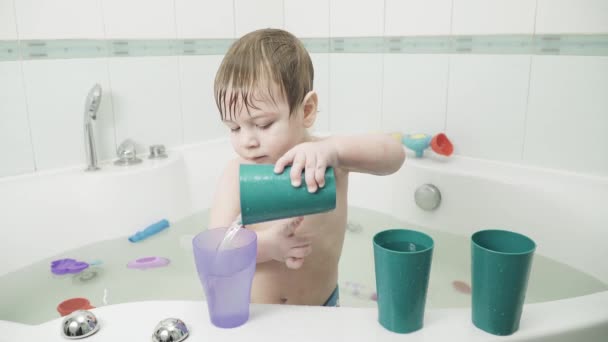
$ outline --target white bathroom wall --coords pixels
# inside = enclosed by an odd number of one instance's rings
[[[533,56],[532,61],[532,72],[530,80],[530,98],[528,108],[523,157],[525,161],[547,167],[575,170],[583,170],[591,174],[608,175],[608,133],[608,57],[564,56]]]
[[[0,177],[33,172],[35,169],[27,109],[20,63],[12,61],[10,62],[0,62],[0,153],[4,156],[2,162],[0,162]]]
[[[384,54],[383,83],[382,129],[386,131],[398,131],[406,133],[425,132],[431,133],[444,131],[446,122],[446,112],[449,69],[449,55],[441,54]],[[386,0],[385,9],[384,31],[386,36],[407,36],[450,35],[453,0],[412,0],[408,1],[396,0]]]
[[[608,2],[604,0],[537,0],[536,33],[543,33],[547,34],[554,33],[608,33]]]
[[[36,170],[46,170],[81,164],[85,161],[83,122],[85,99],[89,90],[94,84],[99,83],[104,91],[95,122],[96,128],[96,140],[99,159],[107,159],[114,155],[115,137],[115,123],[112,108],[113,97],[109,95],[109,83],[106,59],[73,59],[71,60],[43,60],[22,62],[23,73],[27,98],[27,105]]]
[[[102,39],[105,37],[104,32],[104,26],[102,10],[102,0],[67,0],[57,1],[35,0],[2,0],[1,2],[14,2],[16,9],[15,13],[18,32],[18,38],[22,40],[41,39],[74,39],[78,38],[89,39]]]
[[[608,103],[606,95],[608,91],[608,56],[532,56],[529,99],[523,158],[524,162],[547,167],[575,171],[604,176],[608,175],[608,134]],[[580,33],[578,34],[608,33],[608,2],[604,0],[538,0],[535,30],[536,34]]]
[[[329,130],[340,134],[351,133],[367,133],[381,130],[383,71],[383,58],[381,54],[350,53],[332,53],[330,57],[330,92],[331,96],[329,116]],[[382,36],[384,32],[384,3],[380,1],[366,0],[335,0],[330,2],[330,38],[355,37],[365,37]]]
[[[15,13],[15,7],[14,0],[2,0],[0,3],[0,40],[15,40],[18,38],[17,31]]]
[[[31,172],[35,171],[34,159],[30,137],[30,133],[24,88],[24,84],[21,69],[21,63],[16,61],[0,62],[0,154],[4,156],[0,164],[0,177]],[[16,28],[14,4],[12,0],[0,0],[0,40],[16,40],[18,36]]]
[[[297,36],[301,38],[327,38],[329,42],[330,30],[330,0],[312,0],[308,1],[292,0],[284,0],[284,16],[285,29]],[[330,75],[330,57],[329,53],[310,53],[314,68],[314,87],[319,99],[318,110],[318,115],[314,127],[315,131],[328,131],[330,119],[330,93],[329,89]]]
[[[604,176],[608,175],[608,156],[601,148],[607,146],[608,104],[605,99],[608,75],[607,56],[572,56],[448,54],[359,54],[318,52],[312,54],[320,112],[315,129],[347,133],[383,130],[434,133],[445,131],[455,144],[456,153],[475,157],[530,164]],[[144,1],[92,0],[51,2],[40,0],[0,0],[0,40],[10,41],[44,39],[177,39],[234,38],[252,30],[265,27],[284,28],[303,38],[339,38],[344,37],[548,34],[577,33],[608,34],[608,2],[601,0],[371,0],[317,0],[304,2],[295,0],[166,0]],[[103,84],[104,96],[96,129],[102,159],[113,158],[117,144],[130,137],[144,149],[149,145],[161,143],[170,147],[222,137],[226,132],[219,122],[211,91],[213,78],[222,56],[172,56],[132,57],[122,56],[106,58],[8,61],[0,61],[0,151],[4,157],[0,165],[0,177],[84,164],[82,133],[82,113],[85,95],[94,83]],[[568,134],[582,135],[582,145],[573,143]]]

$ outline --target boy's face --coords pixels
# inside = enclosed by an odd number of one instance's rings
[[[289,107],[286,100],[277,89],[273,89],[275,102],[268,96],[251,96],[251,104],[257,108],[247,108],[243,105],[238,105],[235,109],[234,115],[230,118],[226,115],[223,122],[230,130],[230,135],[232,146],[239,156],[246,162],[260,164],[274,164],[283,154],[306,138],[307,131],[302,119],[302,109],[295,110],[290,118]]]

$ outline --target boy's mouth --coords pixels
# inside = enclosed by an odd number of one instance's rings
[[[257,163],[261,162],[267,157],[265,156],[261,156],[257,157],[253,157],[249,159],[251,161]]]

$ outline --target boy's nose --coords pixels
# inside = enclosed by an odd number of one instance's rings
[[[255,134],[249,133],[247,133],[242,135],[242,145],[247,148],[254,148],[259,146],[259,142]]]

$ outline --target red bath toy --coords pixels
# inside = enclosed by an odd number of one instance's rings
[[[439,133],[433,137],[430,144],[433,151],[439,154],[446,156],[450,156],[453,152],[453,145],[444,133]]]
[[[87,310],[96,308],[90,304],[89,300],[85,298],[81,298],[77,297],[77,298],[68,299],[60,303],[57,307],[57,311],[63,316],[69,315],[71,313],[78,310]]]

